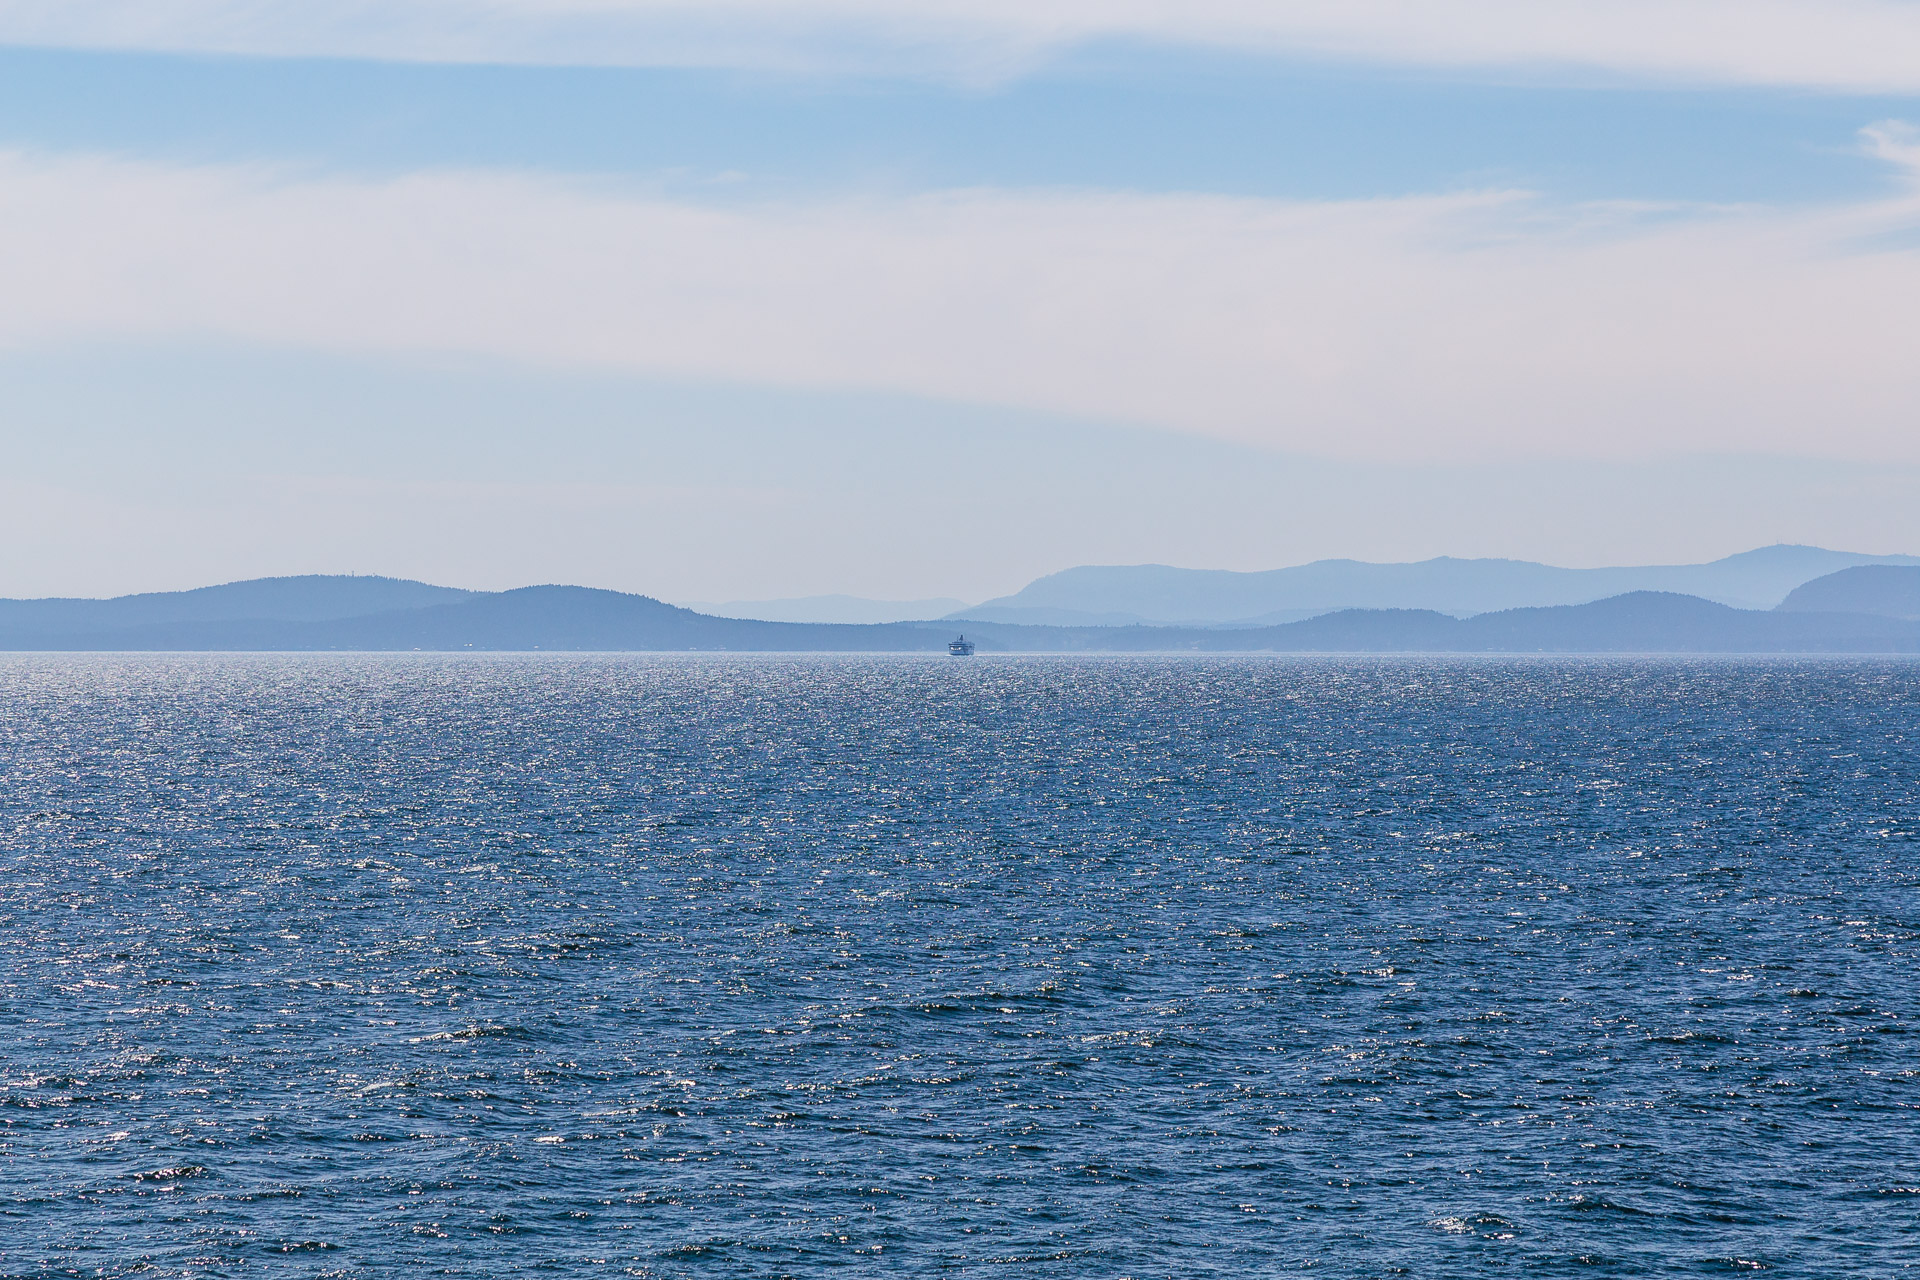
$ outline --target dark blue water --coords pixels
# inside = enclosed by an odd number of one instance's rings
[[[814,1276],[1679,1275],[1755,1269],[1812,1277],[1895,1274],[1920,1260],[1920,664],[1872,662],[15,657],[0,661],[0,1072],[0,1272],[8,1276]]]

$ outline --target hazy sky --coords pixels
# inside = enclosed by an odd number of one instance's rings
[[[1140,561],[1261,569],[1323,556],[1513,555],[1576,564],[1708,558],[1772,541],[1920,551],[1920,129],[1920,0],[699,0],[0,0],[0,595],[119,593],[283,572],[378,571],[484,588],[562,579],[697,600],[828,593],[983,598],[1072,563]]]

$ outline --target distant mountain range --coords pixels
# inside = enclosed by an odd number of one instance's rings
[[[94,600],[0,600],[0,649],[51,651],[367,651],[942,652],[955,633],[954,623],[827,624],[719,618],[636,595],[569,586],[540,586],[495,593],[469,592],[385,578],[303,577],[258,580],[190,591]],[[1432,609],[1341,609],[1299,621],[1263,626],[1076,626],[967,622],[963,629],[983,652],[1295,652],[1574,653],[1920,653],[1920,566],[1869,565],[1848,568],[1794,587],[1778,609],[1752,610],[1675,592],[1634,591],[1591,602],[1492,610],[1465,619]]]
[[[1511,609],[1587,603],[1640,590],[1684,594],[1744,609],[1770,609],[1810,580],[1860,565],[1916,566],[1920,557],[1874,556],[1784,544],[1739,554],[1706,564],[1572,569],[1516,560],[1440,558],[1408,564],[1380,564],[1330,559],[1266,572],[1195,570],[1156,565],[1078,567],[1040,578],[1018,592],[951,614],[968,620],[1057,625],[1185,624],[1190,625],[1271,625],[1349,609],[1421,609],[1462,617]]]
[[[0,650],[268,650],[564,650],[930,650],[945,647],[947,634],[907,635],[895,627],[777,623],[711,617],[638,595],[570,586],[536,586],[495,593],[462,591],[385,578],[311,576],[248,581],[186,592],[122,597],[110,600],[0,600]]]
[[[1863,613],[1920,620],[1920,573],[1908,568],[1876,564],[1851,568],[1813,580],[1794,589],[1778,607],[1783,612]]]
[[[108,599],[51,598],[27,600],[0,600],[0,634],[84,635],[107,631],[268,619],[283,622],[322,622],[470,600],[478,593],[392,578],[342,575],[258,579],[184,591],[131,595]]]

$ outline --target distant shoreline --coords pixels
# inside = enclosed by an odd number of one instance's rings
[[[1509,608],[1462,617],[1426,608],[1344,608],[1265,626],[1125,625],[1050,625],[965,618],[929,622],[819,623],[763,621],[705,615],[640,595],[572,586],[538,586],[493,593],[463,591],[394,579],[318,577],[256,580],[184,592],[94,600],[0,601],[0,652],[863,653],[945,653],[963,631],[983,657],[998,653],[1650,655],[1920,654],[1920,567],[1867,566],[1846,569],[1803,584],[1774,609],[1744,609],[1677,592],[1634,591],[1580,604]]]

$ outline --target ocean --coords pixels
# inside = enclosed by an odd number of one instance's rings
[[[969,1277],[1894,1275],[1920,1266],[1920,662],[1870,660],[236,656],[17,656],[0,659],[0,1276],[965,1276]]]

